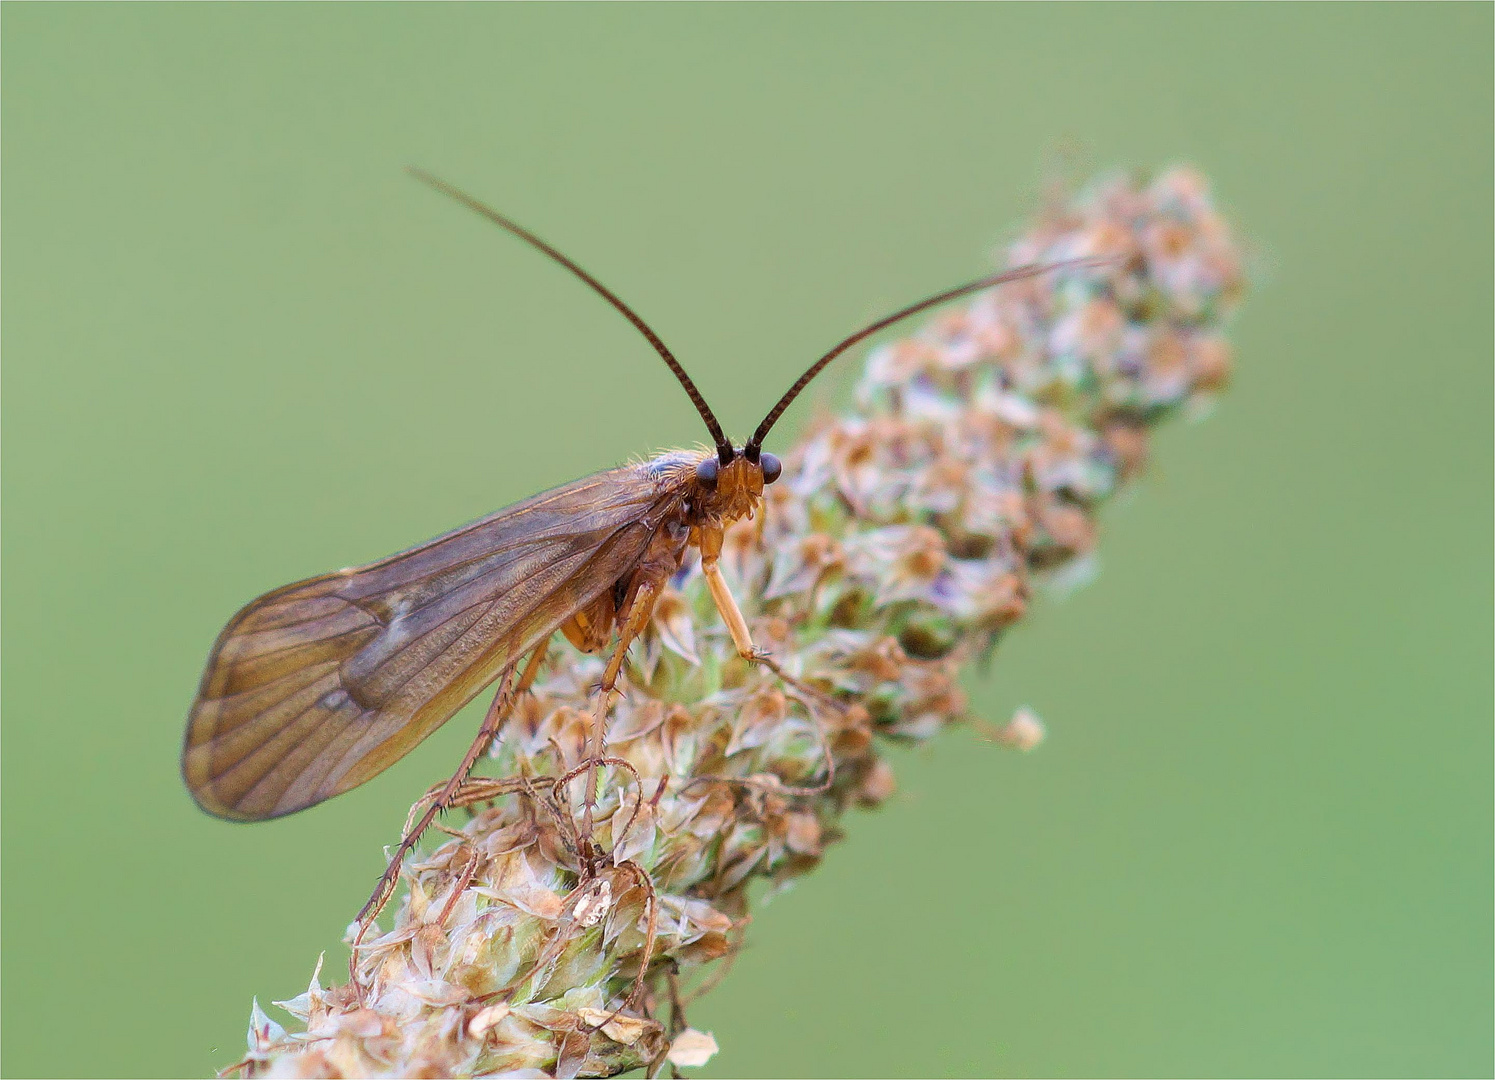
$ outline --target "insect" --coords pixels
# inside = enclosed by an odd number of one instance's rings
[[[288,585],[251,601],[229,621],[211,650],[188,721],[181,764],[186,785],[201,809],[221,818],[255,822],[303,810],[370,780],[399,760],[493,682],[501,684],[474,744],[395,859],[448,803],[504,720],[507,707],[536,675],[550,639],[559,631],[583,651],[611,649],[598,692],[589,748],[591,764],[581,837],[589,845],[597,766],[604,756],[606,721],[629,646],[646,627],[661,591],[692,548],[736,649],[745,658],[778,669],[772,658],[755,650],[748,626],[717,566],[727,526],[756,512],[765,486],[780,478],[781,462],[762,447],[772,428],[803,389],[840,353],[894,322],[961,296],[1068,264],[1029,266],[981,278],[927,297],[850,334],[804,370],[740,447],[730,441],[695,385],[657,334],[626,304],[576,263],[515,222],[441,180],[413,168],[415,177],[475,211],[564,266],[619,311],[653,346],[697,409],[715,445],[712,451],[673,451],[564,484],[386,559]]]

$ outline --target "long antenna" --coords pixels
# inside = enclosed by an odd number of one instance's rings
[[[1045,264],[1024,266],[992,275],[943,291],[897,311],[866,326],[844,339],[809,367],[781,398],[760,424],[743,449],[744,456],[752,462],[758,459],[763,441],[779,418],[805,387],[836,357],[852,346],[893,323],[958,297],[999,285],[1033,277],[1050,271],[1083,266],[1109,265],[1116,260],[1103,257],[1088,257]]]
[[[669,349],[647,323],[615,294],[572,260],[534,234],[480,201],[418,167],[410,166],[406,169],[413,177],[468,207],[526,242],[569,270],[617,309],[652,345],[679,381],[705,423],[714,441],[722,464],[730,462],[733,455],[733,448],[699,390]]]

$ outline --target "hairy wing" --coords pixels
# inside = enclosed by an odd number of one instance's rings
[[[212,815],[239,820],[262,820],[304,809],[365,782],[401,758],[577,610],[614,585],[639,559],[662,516],[651,511],[677,496],[643,465],[610,470],[546,492],[396,556],[284,587],[252,601],[229,622],[212,649],[188,723],[182,762],[183,779],[200,806]]]

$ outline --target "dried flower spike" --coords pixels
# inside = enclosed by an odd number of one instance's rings
[[[785,461],[760,518],[738,522],[726,536],[720,566],[758,642],[792,680],[739,658],[696,563],[685,565],[631,655],[608,734],[609,768],[593,815],[610,867],[583,876],[575,824],[583,780],[554,783],[585,758],[591,691],[603,671],[600,659],[560,646],[491,749],[490,778],[474,777],[458,795],[472,817],[403,869],[406,891],[387,930],[372,929],[354,955],[359,987],[312,985],[282,1008],[299,1023],[288,1033],[253,1006],[245,1073],[258,1076],[600,1076],[703,1064],[717,1044],[687,1024],[687,1005],[724,974],[747,929],[749,881],[784,882],[815,867],[848,807],[879,805],[896,787],[879,743],[925,739],[968,716],[957,673],[1024,615],[1036,586],[1074,571],[1096,545],[1096,509],[1143,465],[1151,425],[1218,392],[1232,363],[1221,325],[1246,288],[1241,257],[1198,172],[1174,168],[1149,179],[1111,177],[1048,209],[1008,254],[1014,264],[1112,255],[1113,267],[1078,266],[983,295],[939,316],[912,338],[872,351],[851,414],[819,420]],[[1036,714],[1022,709],[994,737],[1025,749],[1043,735]]]

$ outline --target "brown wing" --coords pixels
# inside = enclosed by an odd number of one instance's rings
[[[212,649],[188,723],[182,758],[183,779],[200,806],[213,815],[236,820],[264,820],[304,809],[365,782],[401,758],[577,610],[592,601],[633,567],[679,492],[648,465],[609,470],[546,492],[393,557],[284,587],[252,601],[229,622]]]

